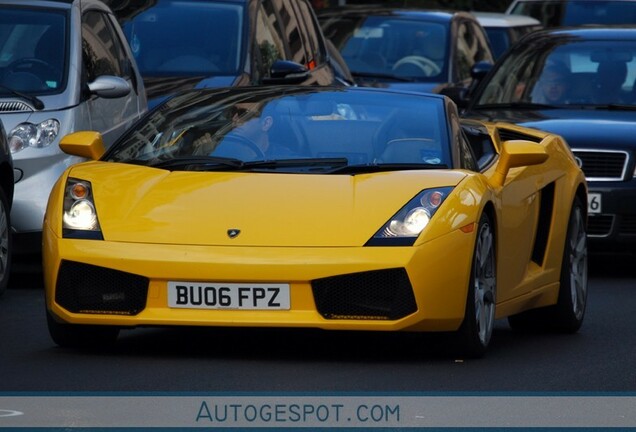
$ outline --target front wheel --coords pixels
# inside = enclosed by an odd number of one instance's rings
[[[496,283],[496,262],[494,229],[490,218],[485,212],[480,219],[477,230],[477,234],[473,256],[470,281],[468,291],[464,320],[457,334],[460,345],[460,351],[466,356],[476,358],[484,355],[490,341],[494,327],[495,317]]]
[[[577,198],[573,204],[569,219],[560,273],[560,288],[556,305],[528,311],[509,317],[508,322],[513,329],[526,331],[533,330],[545,330],[566,333],[574,333],[582,326],[587,300],[588,265],[587,246],[587,237],[584,208],[581,200]]]
[[[13,243],[11,230],[10,215],[8,200],[3,190],[0,187],[0,296],[4,293],[7,288],[11,270]]]
[[[47,309],[46,313],[48,329],[51,337],[56,344],[65,348],[80,348],[101,349],[111,347],[115,342],[119,333],[119,328],[108,326],[84,325],[61,323],[56,320]]]

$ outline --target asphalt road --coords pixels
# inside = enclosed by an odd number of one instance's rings
[[[84,352],[58,348],[49,338],[45,321],[42,288],[38,272],[14,274],[9,289],[0,299],[0,392],[352,392],[571,392],[636,392],[636,285],[636,257],[604,258],[594,257],[591,261],[588,310],[582,329],[576,335],[522,334],[512,332],[503,320],[497,324],[489,352],[482,360],[468,360],[457,358],[445,348],[445,339],[435,335],[337,332],[310,330],[170,328],[124,330],[114,350],[107,352]]]

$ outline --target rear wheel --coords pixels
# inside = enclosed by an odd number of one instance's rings
[[[582,325],[586,307],[588,290],[587,286],[588,276],[587,235],[586,231],[585,216],[581,200],[577,198],[574,203],[570,215],[565,243],[560,276],[560,286],[558,299],[555,305],[522,313],[508,318],[508,322],[513,329],[524,330],[547,330],[568,333],[576,332]]]
[[[471,271],[471,275],[466,304],[464,320],[457,334],[460,345],[460,352],[469,357],[481,357],[485,353],[491,338],[494,326],[495,316],[496,282],[496,270],[495,237],[490,217],[485,213],[481,216],[478,226]]]
[[[108,326],[84,325],[61,323],[56,320],[47,309],[46,313],[48,329],[51,337],[56,344],[62,347],[69,348],[89,348],[93,349],[108,348],[114,344],[119,334],[119,328]]]

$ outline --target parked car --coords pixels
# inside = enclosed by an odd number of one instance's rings
[[[602,24],[606,25],[627,24],[636,24],[636,0],[513,0],[505,12],[508,14],[529,15],[541,21],[545,27],[571,26],[578,26],[586,24]]]
[[[13,251],[13,239],[11,227],[11,218],[10,216],[13,198],[14,188],[14,182],[13,163],[2,121],[0,121],[0,296],[6,290],[11,272],[11,267]],[[0,102],[0,110],[3,106]]]
[[[178,91],[191,88],[277,84],[330,85],[334,84],[351,85],[353,81],[345,64],[337,64],[337,58],[331,56],[310,3],[306,0],[206,0],[202,1],[182,0],[105,0],[115,12],[131,45],[142,74],[151,107]]]
[[[0,0],[0,117],[8,135],[8,141],[14,162],[15,192],[11,218],[13,228],[16,234],[16,253],[40,253],[43,216],[51,187],[66,167],[83,159],[63,153],[59,147],[59,139],[68,133],[80,130],[98,130],[103,134],[104,144],[108,146],[148,109],[142,81],[123,34],[110,10],[99,0]]]
[[[528,16],[520,15],[513,15],[501,13],[473,11],[472,13],[486,31],[495,59],[499,58],[508,48],[528,33],[544,28],[539,20]]]
[[[121,327],[186,325],[219,326],[313,327],[333,330],[454,331],[464,355],[481,356],[489,344],[495,319],[508,316],[513,326],[575,332],[582,323],[587,296],[585,177],[560,137],[533,129],[460,120],[455,103],[441,95],[352,87],[271,87],[194,90],[175,96],[150,113],[105,154],[99,133],[81,132],[64,137],[61,148],[96,160],[68,168],[55,186],[46,215],[44,270],[48,326],[53,340],[62,347],[113,343]],[[501,141],[500,137],[527,135],[527,140]]]
[[[636,123],[636,28],[582,28],[545,30],[528,35],[497,63],[493,71],[483,82],[464,115],[468,117],[493,121],[506,121],[559,134],[565,138],[586,175],[589,186],[588,206],[589,216],[589,235],[592,247],[596,250],[619,250],[620,246],[632,251],[636,243],[636,142],[633,137]]]
[[[357,83],[362,86],[385,87],[425,92],[442,93],[461,103],[458,95],[463,94],[473,83],[472,67],[482,62],[493,63],[494,57],[488,42],[487,35],[474,16],[466,12],[421,10],[372,6],[351,6],[319,10],[318,17],[324,33],[340,51]]]

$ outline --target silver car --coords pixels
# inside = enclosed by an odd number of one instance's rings
[[[65,168],[83,159],[64,154],[58,146],[60,138],[71,132],[86,130],[98,130],[104,135],[105,143],[109,145],[147,110],[147,102],[142,80],[124,35],[110,9],[99,0],[0,0],[0,119],[4,125],[14,163],[15,194],[11,214],[12,227],[15,234],[15,253],[39,252],[41,248],[41,234],[43,218],[51,187]]]

